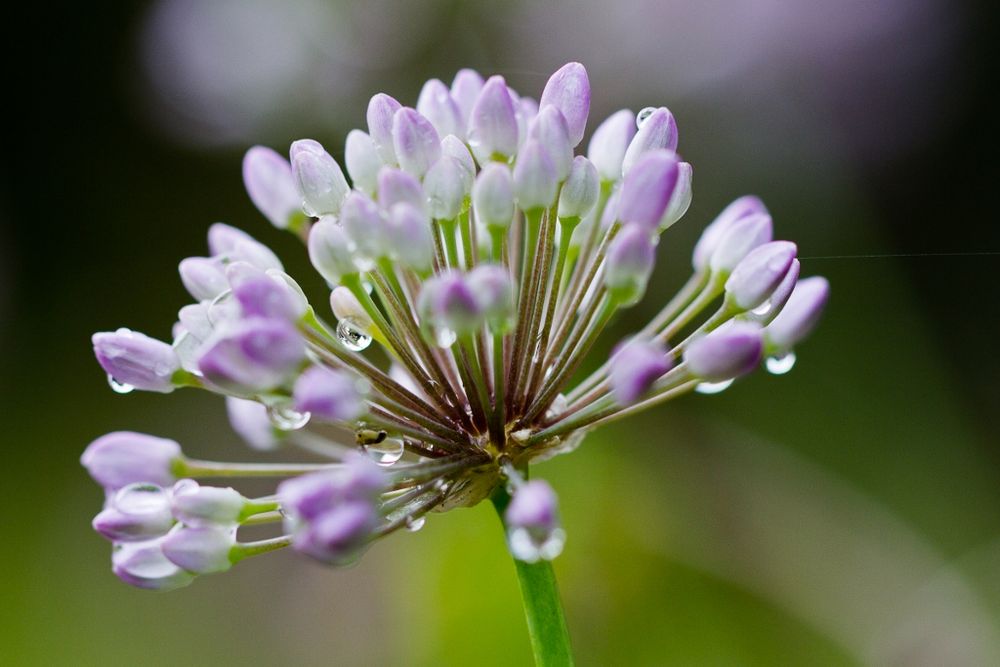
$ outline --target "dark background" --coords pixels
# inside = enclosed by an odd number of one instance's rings
[[[366,97],[383,90],[412,105],[424,78],[450,79],[462,65],[504,74],[521,93],[537,96],[549,72],[571,59],[589,67],[594,94],[590,128],[617,108],[667,104],[679,119],[682,153],[695,167],[695,204],[661,244],[660,263],[645,301],[614,324],[617,337],[640,326],[684,279],[690,250],[700,230],[729,199],[751,191],[765,198],[780,234],[799,242],[804,274],[826,274],[834,291],[826,318],[787,377],[750,377],[718,397],[695,396],[594,435],[577,453],[538,468],[559,490],[570,541],[557,563],[580,664],[995,664],[1000,658],[1000,448],[995,422],[1000,406],[996,276],[1000,265],[997,211],[997,20],[980,5],[930,1],[846,2],[832,8],[818,2],[660,3],[365,3],[216,3],[174,2],[28,8],[29,16],[6,22],[9,90],[0,219],[0,396],[4,466],[0,662],[12,664],[235,664],[512,664],[529,656],[513,573],[494,521],[483,507],[432,518],[422,532],[381,542],[353,569],[331,572],[284,552],[166,595],[129,590],[110,575],[107,545],[88,528],[101,496],[77,462],[91,438],[124,427],[176,438],[197,455],[242,459],[249,454],[228,431],[220,401],[197,393],[114,396],[91,356],[89,334],[123,325],[165,338],[185,297],[175,269],[182,256],[204,253],[204,231],[216,219],[240,226],[275,248],[306,287],[319,288],[296,241],[267,226],[241,190],[240,158],[253,142],[283,148],[296,137],[312,136],[338,148],[349,128],[363,126]],[[617,338],[607,336],[597,362]]]

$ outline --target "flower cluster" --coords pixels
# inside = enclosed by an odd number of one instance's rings
[[[267,220],[304,240],[312,264],[328,283],[333,324],[311,303],[272,251],[241,230],[219,223],[208,229],[208,256],[183,259],[178,271],[194,302],[180,309],[171,344],[125,329],[93,335],[94,350],[114,389],[168,392],[180,387],[197,387],[225,396],[232,428],[254,449],[303,448],[324,462],[222,463],[188,458],[176,442],[138,433],[111,433],[90,444],[81,461],[107,492],[105,508],[94,520],[94,529],[114,543],[113,571],[128,584],[160,589],[186,585],[195,575],[226,570],[239,559],[288,546],[329,564],[349,563],[374,541],[400,528],[419,529],[427,514],[502,496],[510,550],[522,561],[554,558],[564,543],[554,492],[544,481],[527,479],[527,465],[575,448],[588,430],[692,391],[717,392],[763,363],[775,374],[790,369],[794,347],[816,323],[829,289],[822,277],[800,279],[795,244],[772,239],[772,219],[759,199],[737,199],[706,228],[693,252],[693,275],[647,326],[620,344],[606,363],[584,379],[577,373],[602,332],[617,313],[641,300],[654,266],[658,237],[685,214],[692,197],[692,167],[678,156],[676,120],[666,107],[616,112],[595,129],[585,155],[574,155],[585,134],[591,88],[583,65],[571,62],[551,76],[537,102],[512,90],[501,77],[461,70],[450,87],[438,80],[427,81],[413,109],[382,93],[370,99],[367,128],[346,135],[345,170],[316,140],[295,141],[287,159],[263,146],[248,150],[242,172],[249,196]],[[198,485],[194,478],[284,477],[273,496],[248,499],[233,489]],[[284,526],[278,537],[239,542],[239,527],[271,522]]]

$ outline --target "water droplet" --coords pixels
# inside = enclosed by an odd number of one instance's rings
[[[427,520],[423,516],[415,518],[409,515],[405,520],[406,525],[406,529],[411,532],[416,532],[420,530],[425,524]]]
[[[772,305],[771,301],[767,299],[764,303],[750,311],[753,315],[760,316],[764,316],[768,314],[771,309]]]
[[[198,353],[202,345],[202,341],[195,336],[189,331],[185,330],[177,337],[172,346],[182,367],[185,370],[199,376],[202,375],[198,366]]]
[[[127,394],[134,391],[135,387],[129,384],[120,381],[113,377],[112,375],[108,374],[107,377],[109,385],[114,392],[121,394]]]
[[[337,337],[344,346],[352,351],[361,351],[367,348],[372,342],[372,336],[365,332],[363,329],[353,318],[348,317],[338,321],[336,332]]]
[[[450,348],[457,340],[457,333],[450,329],[443,327],[437,327],[434,331],[435,342],[438,347],[445,348]]]
[[[232,290],[226,290],[213,299],[206,311],[206,317],[208,321],[213,327],[217,327],[225,321],[236,319],[240,316],[240,307],[238,301],[233,297]]]
[[[642,128],[642,127],[650,116],[656,111],[656,107],[645,107],[639,111],[636,118],[636,122],[637,128]]]
[[[267,407],[267,414],[271,423],[278,429],[284,431],[289,431],[298,430],[307,425],[311,417],[311,413],[297,411],[288,404],[274,405]]]
[[[122,488],[115,494],[113,502],[115,508],[124,513],[133,515],[154,514],[169,508],[169,498],[167,492],[159,486],[149,483],[133,483]]]
[[[704,382],[700,383],[695,387],[695,391],[702,394],[716,394],[723,391],[733,384],[734,380],[730,379],[719,382]]]
[[[795,366],[796,358],[794,352],[789,352],[783,355],[768,357],[765,362],[766,371],[774,375],[781,375],[789,372]]]
[[[365,449],[374,462],[381,466],[390,466],[401,459],[405,450],[404,444],[402,440],[395,438],[385,438],[380,442],[366,445]]]
[[[566,537],[565,531],[560,528],[555,528],[545,536],[536,536],[528,528],[520,527],[509,532],[508,543],[511,553],[516,559],[530,563],[536,562],[540,560],[553,560],[562,552]]]

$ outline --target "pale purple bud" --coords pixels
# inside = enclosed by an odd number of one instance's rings
[[[558,189],[558,179],[556,170],[548,153],[536,139],[528,139],[519,153],[513,172],[514,193],[520,207],[523,211],[535,211],[548,208],[554,203]]]
[[[639,400],[672,365],[672,357],[668,357],[665,347],[659,341],[650,340],[633,339],[619,345],[612,355],[610,377],[612,392],[617,402],[623,406],[631,405]]]
[[[580,143],[584,135],[590,108],[591,91],[588,75],[583,65],[577,62],[571,62],[558,69],[548,80],[539,101],[539,107],[543,109],[548,105],[553,105],[560,110],[565,118],[569,132],[570,144],[574,147]]]
[[[234,296],[240,305],[242,316],[249,317],[279,318],[296,322],[305,313],[307,305],[301,296],[279,276],[273,276],[243,263],[235,263],[227,267],[227,276],[232,287]]]
[[[824,277],[816,276],[798,281],[787,302],[778,314],[764,330],[768,353],[779,354],[789,351],[810,333],[818,321],[829,297],[829,283]]]
[[[377,152],[374,142],[368,134],[360,130],[355,129],[348,133],[345,142],[345,165],[354,187],[370,195],[376,192],[378,171],[382,168],[383,163]]]
[[[476,175],[476,168],[474,160],[465,143],[455,135],[446,135],[441,142],[442,155],[453,158],[458,161],[467,172],[470,180]]]
[[[754,248],[743,258],[731,273],[725,284],[727,299],[731,305],[742,311],[747,311],[758,307],[768,299],[785,277],[797,252],[796,244],[786,241],[773,241]]]
[[[505,162],[516,153],[519,142],[518,122],[515,108],[505,81],[502,76],[492,76],[484,85],[470,114],[467,134],[469,146],[480,164],[484,165],[491,160],[498,159]]]
[[[336,215],[340,210],[343,200],[351,189],[338,163],[324,150],[317,151],[313,148],[319,144],[310,140],[302,140],[310,142],[305,144],[299,141],[293,143],[291,149],[291,163],[294,178],[300,194],[303,209],[308,216],[317,217],[328,214]]]
[[[528,134],[529,139],[534,139],[539,142],[552,161],[559,182],[566,180],[573,160],[573,147],[570,142],[566,121],[561,112],[555,106],[549,105],[542,108],[529,125]]]
[[[368,105],[367,114],[368,133],[373,141],[379,157],[385,165],[396,165],[397,161],[395,153],[392,132],[394,114],[402,107],[399,102],[387,94],[379,93],[372,97]]]
[[[297,380],[294,389],[293,399],[296,410],[310,413],[314,418],[326,421],[351,421],[360,416],[364,409],[363,398],[358,389],[358,382],[348,374],[319,366],[313,366],[304,372]]]
[[[626,224],[609,245],[606,258],[604,279],[611,296],[623,305],[631,305],[641,300],[655,263],[655,247],[649,230],[640,224]]]
[[[678,162],[678,178],[668,206],[659,224],[659,229],[661,233],[678,221],[687,211],[691,203],[693,195],[692,189],[693,169],[690,163],[684,162]]]
[[[179,527],[166,536],[161,543],[161,549],[165,557],[171,562],[186,571],[196,574],[205,574],[222,572],[231,568],[232,562],[230,555],[236,544],[235,528],[207,525],[196,527]]]
[[[450,89],[451,95],[460,112],[463,128],[467,127],[472,110],[484,85],[484,80],[478,72],[470,69],[463,69],[456,73]]]
[[[198,303],[185,305],[179,310],[178,315],[179,323],[184,330],[198,339],[202,341],[212,334],[213,327],[212,323],[208,318],[208,313],[209,307],[204,303]],[[175,339],[179,337],[175,335]]]
[[[653,150],[664,149],[671,151],[675,151],[677,147],[678,135],[677,127],[674,117],[666,107],[660,107],[641,120],[637,131],[623,157],[622,166],[623,174],[627,174],[642,156],[645,153]]]
[[[798,281],[801,266],[797,259],[793,259],[791,264],[784,277],[768,299],[760,306],[743,314],[741,317],[765,325],[771,322],[783,308],[787,302]]]
[[[489,325],[491,332],[502,334],[512,330],[515,319],[514,290],[510,274],[505,267],[488,264],[481,264],[467,274],[466,281]]]
[[[557,497],[549,484],[542,480],[532,480],[522,484],[516,489],[504,514],[504,521],[507,527],[509,547],[513,556],[519,560],[530,562],[535,562],[541,559],[550,560],[554,558],[561,552],[564,540],[564,533],[559,522]]]
[[[428,199],[428,206],[431,217],[438,220],[453,220],[460,214],[466,198],[470,193],[472,182],[472,176],[465,166],[456,159],[448,156],[442,156],[431,168],[424,177],[423,187]]]
[[[710,382],[721,382],[733,379],[750,372],[756,368],[761,359],[763,350],[762,329],[754,323],[740,322],[730,322],[691,342],[685,351],[683,357],[685,364],[692,375],[702,380]]]
[[[580,219],[587,215],[594,207],[599,197],[600,186],[598,173],[592,162],[583,156],[576,156],[573,161],[568,175],[561,191],[558,207],[558,216],[563,219],[570,218]]]
[[[441,156],[440,137],[431,122],[414,109],[404,106],[395,113],[393,121],[393,139],[395,152],[401,168],[421,179],[431,165]]]
[[[709,266],[713,272],[717,272],[723,275],[732,271],[751,250],[772,240],[773,236],[773,224],[770,216],[766,214],[755,214],[737,220],[721,238],[709,261]]]
[[[514,213],[514,188],[510,170],[504,165],[496,163],[488,163],[481,171],[477,177],[472,189],[472,200],[478,220],[489,227],[499,227],[506,228],[510,226]]]
[[[258,318],[260,317],[222,323],[210,340],[206,342],[198,360],[198,367],[208,381],[224,389],[239,393],[256,393],[280,387],[294,374],[305,359],[305,345],[301,336],[294,326],[285,320]]]
[[[330,300],[331,309],[338,320],[350,319],[355,326],[365,332],[370,332],[374,325],[372,319],[351,290],[343,286],[337,286],[331,291]]]
[[[528,136],[528,129],[538,114],[538,103],[530,97],[516,97],[512,91],[512,98],[515,102],[516,115],[518,120],[519,142],[519,149]]]
[[[179,360],[174,350],[169,344],[125,328],[120,328],[114,332],[98,332],[91,337],[95,355],[100,365],[116,382],[142,390],[164,393],[169,393],[175,388],[174,376],[181,369]]]
[[[367,457],[359,453],[353,453],[346,457],[340,466],[307,474],[284,481],[277,487],[277,494],[283,510],[294,522],[311,521],[341,503],[349,501],[364,501],[371,504],[386,487],[386,477],[380,468]]]
[[[297,213],[301,202],[292,174],[291,167],[288,161],[272,149],[258,145],[250,148],[244,156],[243,165],[243,176],[244,184],[250,198],[259,211],[276,227],[280,229],[287,228],[290,218]]]
[[[228,261],[245,261],[263,270],[274,269],[283,269],[281,262],[271,250],[245,232],[234,227],[221,223],[214,223],[208,229],[208,242],[210,254],[221,257]]]
[[[174,485],[171,492],[170,508],[174,518],[188,526],[234,525],[240,521],[248,500],[232,487],[224,487],[201,486],[193,479],[182,479]]]
[[[618,205],[618,219],[625,223],[635,223],[641,225],[651,233],[658,231],[659,225],[668,207],[679,177],[679,163],[675,154],[665,149],[648,151],[636,162],[634,168],[629,171],[624,178]]]
[[[324,278],[331,284],[336,284],[341,281],[342,277],[358,273],[358,268],[355,264],[352,243],[344,230],[332,216],[322,218],[311,227],[308,240],[308,252],[311,263]]]
[[[428,292],[431,296],[429,307],[430,319],[437,327],[452,331],[460,335],[473,333],[483,321],[483,313],[475,294],[461,274],[453,272],[437,276],[435,284]]]
[[[629,109],[623,109],[609,116],[595,131],[589,142],[587,156],[594,164],[602,180],[606,182],[615,182],[622,178],[622,166],[625,154],[636,132],[635,115]]]
[[[464,136],[465,125],[459,108],[446,85],[438,79],[431,79],[425,83],[418,98],[416,108],[419,113],[430,121],[440,136],[452,134],[460,137]]]
[[[426,207],[426,195],[421,186],[420,182],[411,174],[391,167],[385,167],[379,171],[378,180],[378,202],[383,209],[387,211],[396,204],[406,202],[421,208]]]
[[[287,433],[276,428],[268,415],[267,409],[264,405],[256,401],[227,396],[226,401],[227,415],[231,426],[236,433],[251,447],[258,450],[265,451],[276,449],[280,445],[280,441]]]
[[[162,486],[171,485],[175,480],[174,468],[183,459],[180,445],[175,441],[135,432],[120,431],[107,434],[93,441],[86,449],[81,457],[81,462],[94,480],[107,489],[118,489],[137,482],[146,482]]]
[[[600,229],[607,230],[618,218],[619,204],[621,192],[620,188],[613,191],[609,196],[605,204],[605,207],[602,213],[600,223]]]
[[[339,223],[348,237],[355,246],[354,263],[359,269],[368,270],[374,267],[375,260],[386,255],[388,251],[387,246],[389,231],[377,204],[361,191],[354,191],[347,197],[342,208]]]
[[[167,591],[187,586],[193,581],[195,575],[179,567],[167,559],[161,548],[162,538],[148,541],[131,544],[117,544],[112,556],[112,572],[125,583],[142,589]]]
[[[388,237],[394,258],[403,266],[412,270],[419,274],[425,274],[431,270],[434,256],[434,243],[430,221],[424,210],[404,201],[391,207],[388,222]]]
[[[106,508],[93,519],[92,526],[97,532],[109,540],[115,542],[132,542],[148,540],[164,535],[173,527],[174,521],[170,508],[170,499],[167,493],[158,485],[145,482],[131,484],[120,489],[110,499]]]
[[[200,301],[213,299],[226,290],[228,286],[223,269],[222,262],[216,258],[194,257],[188,257],[181,261],[178,268],[180,276],[185,288],[194,299]]]
[[[362,502],[348,502],[327,511],[298,530],[293,537],[293,548],[322,562],[333,565],[341,565],[350,563],[359,555],[368,541],[378,523],[378,513],[370,503]]]
[[[737,199],[731,203],[704,229],[693,251],[693,265],[696,271],[701,271],[707,268],[710,260],[722,237],[726,235],[734,223],[743,218],[755,214],[767,214],[767,210],[760,199],[752,195],[748,195]]]

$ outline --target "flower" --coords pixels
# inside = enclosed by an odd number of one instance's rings
[[[93,527],[114,543],[113,570],[127,584],[166,590],[185,585],[198,575],[222,571],[245,558],[288,546],[328,564],[352,563],[375,541],[401,528],[418,530],[428,514],[492,499],[504,512],[512,555],[527,562],[556,557],[564,543],[555,493],[543,480],[527,480],[528,466],[577,447],[586,431],[694,390],[719,391],[758,366],[764,357],[785,357],[811,331],[828,297],[828,283],[820,277],[800,279],[795,244],[774,240],[772,218],[757,197],[740,197],[708,225],[694,249],[692,277],[649,324],[617,348],[608,362],[572,387],[574,376],[612,318],[641,299],[655,266],[658,238],[685,213],[691,201],[692,167],[679,156],[677,122],[666,106],[615,113],[597,128],[584,155],[573,155],[585,135],[592,91],[584,66],[571,62],[551,76],[538,103],[513,91],[502,77],[461,70],[450,87],[435,79],[425,85],[413,109],[380,92],[367,106],[368,127],[346,136],[346,172],[319,143],[305,138],[292,144],[288,160],[269,148],[251,147],[243,164],[247,192],[266,219],[300,237],[329,292],[311,302],[271,251],[243,231],[218,223],[209,229],[208,256],[183,259],[179,275],[195,302],[180,308],[172,345],[125,330],[94,335],[95,354],[120,392],[136,389],[163,392],[191,386],[225,396],[233,429],[255,449],[303,449],[326,459],[320,463],[223,463],[189,458],[174,441],[124,431],[103,436],[89,446],[81,461],[109,496]],[[233,488],[203,485],[205,478],[283,478],[273,495],[249,499]],[[271,523],[284,529],[271,539],[240,541],[240,526]],[[389,365],[365,353],[374,344],[384,349]]]

